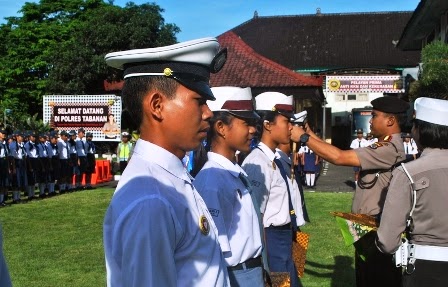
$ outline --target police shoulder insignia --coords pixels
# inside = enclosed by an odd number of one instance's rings
[[[210,230],[210,226],[208,220],[205,215],[201,215],[199,219],[199,226],[202,234],[207,235],[208,235]]]
[[[371,149],[377,149],[379,147],[383,146],[383,144],[379,142],[376,142],[372,144],[369,146]]]
[[[392,140],[392,136],[387,136],[385,137],[384,137],[383,141],[386,142],[390,142]]]

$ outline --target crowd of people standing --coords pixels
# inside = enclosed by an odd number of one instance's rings
[[[77,130],[65,131],[53,131],[46,133],[24,132],[18,131],[8,135],[5,130],[0,130],[0,207],[16,204],[74,191],[94,188],[91,183],[91,177],[95,170],[95,156],[96,150],[95,145],[92,141],[94,134],[85,131],[82,127]]]

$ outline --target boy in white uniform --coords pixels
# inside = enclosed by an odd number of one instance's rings
[[[207,207],[192,183],[192,179],[183,167],[181,160],[187,151],[197,148],[205,137],[210,127],[209,121],[212,114],[205,101],[215,99],[208,85],[210,73],[217,73],[226,61],[226,49],[219,52],[219,44],[215,38],[204,38],[165,47],[125,51],[107,54],[105,58],[108,65],[124,70],[123,103],[125,110],[131,115],[135,125],[140,131],[140,138],[135,145],[133,155],[122,175],[105,217],[104,224],[104,243],[108,286],[228,286],[227,268],[218,241],[218,233]]]

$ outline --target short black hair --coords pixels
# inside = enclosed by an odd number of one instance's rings
[[[418,141],[419,145],[423,148],[433,148],[448,149],[448,126],[440,125],[423,121],[422,120],[414,119],[414,126],[417,130],[418,136]]]
[[[123,106],[124,106],[123,115],[129,121],[132,130],[139,130],[143,117],[143,111],[142,106],[143,100],[150,90],[156,89],[165,94],[169,99],[174,98],[176,90],[180,84],[173,79],[162,76],[151,76],[147,77],[132,77],[125,80],[122,92]]]

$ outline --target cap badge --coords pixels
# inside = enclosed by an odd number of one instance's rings
[[[203,215],[199,218],[199,226],[202,234],[204,235],[208,235],[210,230],[210,226],[207,218]]]
[[[276,107],[274,107],[270,110],[274,112],[277,110]]]
[[[165,68],[163,72],[166,77],[168,77],[172,76],[173,71],[169,68]]]
[[[226,62],[227,58],[227,48],[224,48],[217,53],[213,59],[210,65],[210,72],[212,73],[216,73],[220,71]]]

